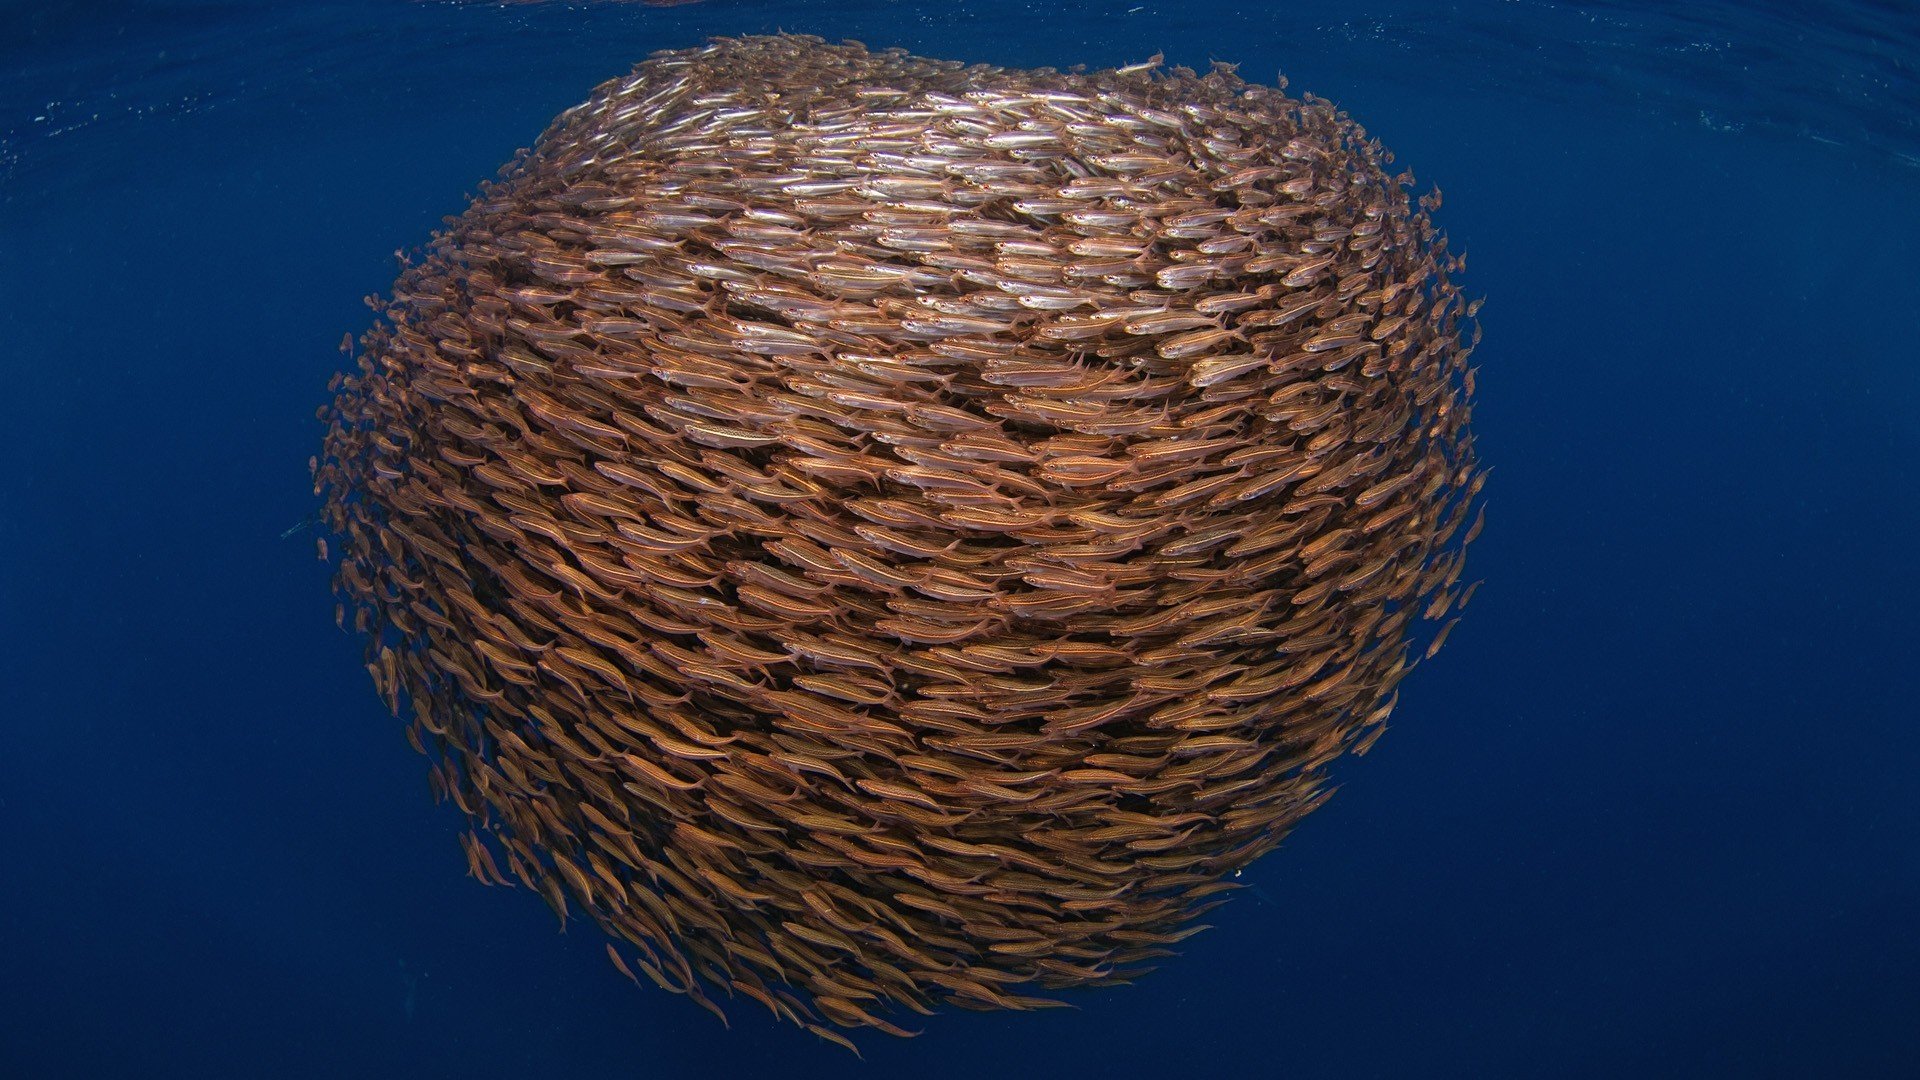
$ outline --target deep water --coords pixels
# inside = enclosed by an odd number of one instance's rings
[[[1627,6],[1100,3],[706,3],[668,9],[628,4],[0,4],[0,801],[0,1077],[1268,1077],[1920,1076],[1920,571],[1920,349],[1920,17],[1907,4],[1694,6],[1684,19]],[[368,325],[361,299],[393,281],[395,249],[413,247],[556,113],[654,50],[781,28],[1005,66],[1230,61],[1340,102],[1447,198],[1438,218],[1469,258],[1465,283],[1487,299],[1476,428],[1491,475],[1489,523],[1469,570],[1489,579],[1443,654],[1409,680],[1389,734],[1366,759],[1341,763],[1339,795],[1241,879],[1253,885],[1138,986],[1072,995],[1075,1011],[940,1015],[913,1041],[864,1037],[865,1064],[743,1005],[727,1030],[682,998],[632,988],[607,962],[598,932],[576,921],[563,936],[539,899],[465,878],[457,811],[430,802],[423,764],[370,688],[355,640],[339,633],[311,533],[279,536],[314,511],[306,470],[341,335]]]

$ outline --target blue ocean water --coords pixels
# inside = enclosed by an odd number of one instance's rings
[[[1920,13],[1901,3],[1653,5],[1049,2],[239,4],[186,1],[0,5],[0,799],[0,1076],[1185,1077],[1920,1076],[1920,570],[1920,419]],[[464,875],[457,812],[428,798],[424,767],[367,683],[358,642],[337,632],[311,534],[279,535],[314,511],[306,469],[341,334],[368,325],[361,297],[390,285],[396,261],[556,113],[654,50],[777,28],[1004,66],[1239,61],[1242,75],[1335,99],[1447,197],[1439,221],[1470,257],[1464,282],[1487,300],[1476,430],[1494,478],[1471,572],[1489,580],[1443,654],[1409,681],[1388,735],[1366,759],[1341,763],[1339,795],[1243,877],[1249,888],[1139,985],[1073,995],[1074,1011],[940,1015],[914,1040],[863,1039],[864,1062],[744,1007],[727,1030],[683,998],[635,989],[608,965],[598,933],[576,921],[565,934],[527,890],[484,889]]]

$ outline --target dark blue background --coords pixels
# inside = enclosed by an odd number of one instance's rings
[[[1842,8],[1814,39],[1772,15],[1726,11],[1681,26],[1618,7],[1355,11],[1149,3],[747,5],[688,6],[321,5],[283,12],[209,4],[0,11],[28,32],[0,49],[0,637],[0,1076],[876,1076],[880,1077],[1912,1075],[1920,1068],[1920,666],[1917,662],[1920,194],[1897,54],[1848,32],[1898,11]],[[355,641],[338,633],[311,535],[278,536],[313,510],[305,468],[339,337],[367,324],[360,298],[392,281],[392,249],[413,246],[551,116],[652,50],[780,27],[1007,65],[1226,60],[1339,100],[1447,196],[1440,220],[1469,254],[1468,285],[1488,296],[1478,429],[1492,476],[1490,523],[1470,568],[1489,580],[1445,653],[1410,681],[1388,739],[1341,770],[1342,793],[1243,879],[1253,884],[1162,970],[1133,987],[1074,996],[1077,1012],[941,1016],[915,1041],[864,1038],[865,1065],[744,1005],[727,1032],[683,999],[626,984],[586,925],[557,937],[551,913],[525,890],[486,890],[465,877],[454,810],[431,805],[423,765],[370,689]]]

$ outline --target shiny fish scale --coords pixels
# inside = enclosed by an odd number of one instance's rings
[[[1377,142],[1326,101],[1152,63],[1124,72],[1007,71],[783,35],[658,54],[565,113],[404,271],[336,392],[315,480],[337,540],[342,615],[368,636],[367,669],[432,765],[432,787],[473,821],[463,842],[474,876],[536,890],[563,916],[580,910],[620,940],[614,963],[709,1006],[715,985],[820,1033],[864,1025],[900,1035],[895,1008],[1034,1008],[1040,990],[1128,981],[1182,939],[1242,869],[1328,796],[1327,765],[1376,739],[1410,668],[1422,620],[1456,617],[1481,483],[1470,428],[1472,314],[1450,279],[1460,264]]]

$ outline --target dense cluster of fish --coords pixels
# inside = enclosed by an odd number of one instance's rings
[[[539,891],[562,917],[581,910],[621,941],[614,963],[706,1004],[717,986],[840,1042],[848,1026],[898,1033],[896,1007],[1037,1008],[1046,989],[1122,982],[1169,953],[1247,865],[1327,798],[1326,765],[1377,738],[1430,621],[1466,603],[1461,574],[1481,480],[1469,429],[1475,313],[1449,278],[1460,265],[1380,146],[1334,106],[1213,70],[1013,71],[781,35],[658,54],[565,113],[404,270],[331,406],[315,484],[341,548],[337,582],[379,691],[434,760],[432,785],[473,820],[464,844],[475,876]]]
[[[636,0],[641,6],[656,7],[667,7],[684,6],[700,2],[700,0]],[[461,2],[480,2],[490,4],[503,4],[511,6],[530,6],[548,3],[552,0],[461,0]]]

